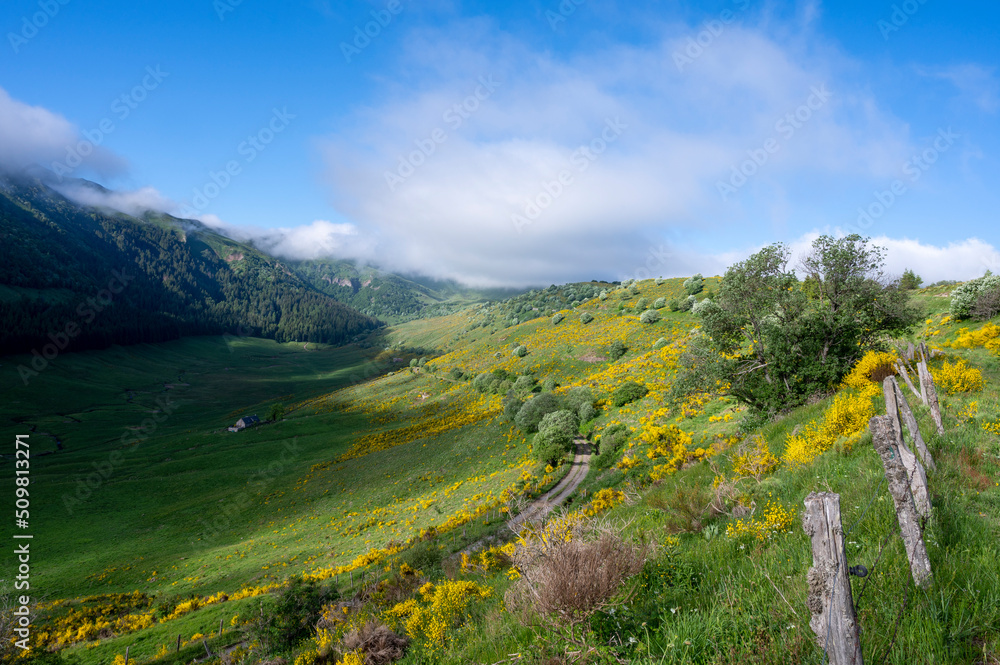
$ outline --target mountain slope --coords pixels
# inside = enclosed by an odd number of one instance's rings
[[[118,344],[163,341],[185,335],[232,333],[289,341],[342,343],[356,334],[377,328],[379,322],[311,288],[283,263],[251,247],[216,234],[199,223],[158,214],[139,219],[121,213],[77,206],[35,178],[0,180],[0,237],[5,259],[0,266],[0,354],[28,351],[51,342],[78,350]]]

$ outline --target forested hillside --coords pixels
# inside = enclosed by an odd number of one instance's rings
[[[112,345],[164,341],[186,335],[231,333],[289,341],[340,343],[378,326],[378,321],[313,289],[278,260],[220,235],[197,223],[156,214],[139,219],[120,213],[76,206],[37,180],[7,180],[0,184],[0,238],[7,258],[0,266],[0,354],[27,351],[50,343],[80,351]]]

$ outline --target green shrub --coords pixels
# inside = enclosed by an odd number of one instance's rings
[[[657,287],[663,284],[666,280],[661,277],[659,277],[654,280]]]
[[[600,300],[603,301],[607,300],[608,296],[608,293],[606,289],[605,289],[600,292],[599,297]]]
[[[547,377],[542,384],[542,390],[545,392],[551,393],[558,385],[554,377]]]
[[[654,309],[650,309],[643,312],[640,316],[640,322],[650,324],[655,323],[659,321],[660,317],[659,313]]]
[[[514,382],[512,388],[514,394],[520,399],[524,399],[525,397],[533,392],[536,382],[532,376],[528,375],[520,375]]]
[[[542,445],[557,444],[562,446],[564,451],[568,451],[579,428],[579,422],[577,414],[568,410],[558,410],[548,413],[543,417],[538,426],[538,433],[535,438],[536,445]]]
[[[559,324],[565,318],[563,314],[561,312],[557,312],[552,318],[552,323],[555,325]]]
[[[513,354],[515,356],[521,358],[525,357],[529,352],[525,346],[521,345],[514,349]]]
[[[637,310],[643,310],[648,308],[650,302],[648,298],[642,297],[637,300],[635,306]]]
[[[593,404],[589,403],[585,403],[580,405],[577,412],[581,423],[585,423],[591,420],[597,415],[597,411]]]
[[[559,443],[553,442],[546,442],[542,440],[536,435],[533,447],[533,452],[536,459],[552,466],[557,466],[562,459],[566,456],[567,449]]]
[[[449,371],[449,377],[457,381],[463,379],[464,375],[463,371],[457,367],[453,368]]]
[[[974,310],[981,298],[999,290],[1000,290],[1000,276],[988,273],[984,277],[969,281],[959,286],[953,290],[950,311],[952,318],[959,320],[970,318],[974,314]]]
[[[663,309],[666,305],[667,301],[665,297],[658,297],[653,303],[653,309]]]
[[[523,406],[524,403],[515,393],[512,389],[505,397],[503,401],[503,409],[504,419],[509,422],[514,422],[518,413]]]
[[[589,312],[583,312],[580,317],[580,319],[583,324],[587,324],[594,320],[593,315]]]
[[[684,281],[683,286],[687,295],[696,295],[702,292],[704,288],[704,281],[701,274],[697,274]]]
[[[669,342],[664,338],[661,337],[654,343],[653,348],[654,350],[658,350],[663,348],[668,345]]]
[[[608,353],[611,360],[614,361],[622,357],[628,350],[624,343],[620,340],[615,340],[610,347]]]
[[[325,603],[332,599],[330,591],[325,590],[315,581],[304,582],[301,577],[293,577],[277,599],[272,600],[263,610],[259,619],[251,623],[250,630],[253,637],[260,641],[267,652],[287,653],[304,640],[310,637],[321,614]]]
[[[671,299],[668,303],[668,307],[672,312],[676,312],[680,311],[681,305],[681,300],[674,298],[676,299]]]
[[[693,294],[680,302],[678,311],[686,312],[690,311],[693,307],[697,300],[695,296]]]
[[[418,359],[416,358],[412,358],[409,363],[410,368],[411,367],[416,367],[418,363]]]
[[[595,400],[592,392],[588,387],[582,386],[575,386],[569,390],[564,399],[565,408],[572,411],[578,411],[581,406],[585,404],[593,404]]]
[[[618,387],[612,394],[612,402],[614,406],[619,407],[642,398],[649,392],[645,386],[632,381],[627,381]]]
[[[479,392],[484,394],[488,392],[490,384],[495,378],[493,374],[489,372],[485,372],[476,376],[472,383],[473,388]]]
[[[515,417],[515,423],[520,430],[524,432],[533,432],[537,431],[540,423],[546,414],[560,410],[560,405],[558,399],[550,392],[545,392],[525,402]]]

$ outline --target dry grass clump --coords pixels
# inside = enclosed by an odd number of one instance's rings
[[[648,545],[639,545],[620,536],[626,525],[580,519],[574,522],[569,529],[540,530],[522,536],[512,557],[514,566],[522,577],[506,592],[505,601],[509,609],[518,613],[525,624],[534,627],[540,621],[542,630],[536,629],[536,636],[548,643],[560,637],[581,650],[576,653],[583,655],[592,650],[586,642],[586,624],[593,613],[626,601],[619,597],[625,580],[641,571],[650,549]]]
[[[369,621],[359,628],[352,629],[343,637],[343,646],[346,652],[357,652],[363,654],[365,665],[387,665],[395,662],[403,658],[409,644],[409,639],[396,633],[384,623]]]

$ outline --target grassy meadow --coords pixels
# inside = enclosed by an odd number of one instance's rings
[[[923,405],[915,409],[939,470],[928,475],[935,512],[926,532],[935,583],[926,592],[913,588],[880,463],[866,431],[868,416],[885,411],[879,392],[859,384],[784,415],[756,432],[739,432],[743,414],[733,400],[704,393],[673,406],[668,393],[697,317],[663,308],[659,322],[640,323],[638,300],[682,296],[682,280],[648,281],[562,311],[561,322],[545,317],[506,327],[483,325],[483,305],[378,331],[361,344],[334,349],[245,338],[200,338],[59,356],[25,387],[16,369],[31,358],[7,357],[0,368],[0,425],[4,437],[32,433],[32,591],[43,603],[35,635],[83,663],[110,665],[131,646],[130,663],[182,663],[204,654],[203,636],[213,649],[242,641],[247,621],[295,575],[351,595],[364,578],[410,588],[410,601],[372,593],[290,654],[296,665],[342,662],[335,643],[356,623],[377,618],[414,638],[404,663],[467,663],[542,662],[565,647],[557,640],[541,647],[544,623],[524,623],[502,600],[518,576],[496,547],[463,560],[456,553],[488,534],[511,541],[498,514],[514,496],[542,492],[566,472],[533,459],[530,438],[502,418],[501,397],[475,392],[471,378],[498,369],[555,381],[557,396],[578,385],[590,388],[598,401],[598,416],[581,427],[599,446],[603,432],[621,424],[630,436],[620,449],[603,449],[560,518],[606,520],[653,552],[641,573],[624,584],[631,601],[593,615],[588,622],[604,662],[671,663],[821,663],[804,600],[811,550],[800,521],[803,499],[812,490],[840,492],[850,560],[872,569],[868,579],[852,578],[867,662],[1000,663],[1000,424],[1000,365],[997,353],[968,338],[947,316],[947,289],[927,289],[915,296],[928,318],[917,334],[945,353],[933,367],[962,358],[982,374],[980,387],[942,395],[946,433],[938,436]],[[225,429],[243,415],[266,415],[275,402],[285,405],[284,419],[236,434]],[[610,395],[629,380],[650,390],[644,398],[615,408]],[[251,645],[244,644],[229,662],[254,662]],[[437,602],[453,592],[459,598],[445,614]],[[628,350],[618,361],[607,356],[614,341]],[[446,629],[430,631],[435,616]],[[722,510],[705,509],[718,497]],[[8,458],[2,474],[14,475]]]

